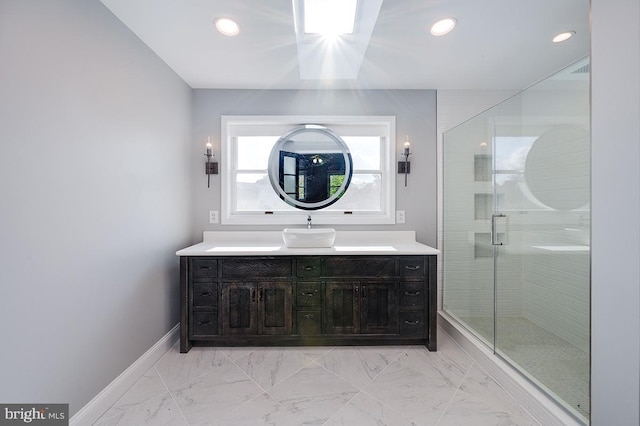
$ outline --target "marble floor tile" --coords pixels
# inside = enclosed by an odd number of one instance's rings
[[[383,355],[392,361],[399,357],[404,351],[410,347],[417,347],[415,346],[367,346],[367,347]],[[418,346],[421,347],[423,346]]]
[[[540,425],[527,412],[452,340],[440,329],[438,352],[430,352],[421,346],[365,346],[263,348],[259,347],[194,347],[188,354],[180,354],[178,346],[174,346],[125,393],[98,421],[95,425],[152,425],[193,426],[197,425],[238,426],[264,425],[295,426],[308,424],[332,426],[346,425],[353,426],[384,425],[394,426],[505,425]]]
[[[482,425],[538,425],[539,423],[534,419],[497,383],[477,364],[473,364],[442,417],[441,424]]]
[[[267,390],[312,362],[312,361],[295,348],[260,348],[243,357],[236,360],[235,363],[241,369],[265,390]]]
[[[387,358],[374,348],[366,347],[345,347],[343,348],[337,348],[317,359],[316,362],[322,366],[356,387],[362,389],[380,374],[391,362],[391,358]]]
[[[299,426],[299,419],[287,411],[283,405],[276,401],[267,394],[262,394],[235,409],[223,418],[213,424],[217,426]]]
[[[210,424],[259,395],[263,392],[257,384],[235,365],[228,363],[175,389],[171,390],[171,394],[190,425],[197,425]]]
[[[292,414],[296,417],[299,425],[308,424],[321,425],[354,397],[359,390],[345,381],[318,365],[313,364],[304,368],[271,389],[268,394],[282,404]]]
[[[391,426],[415,426],[417,425],[406,418],[396,411],[392,409],[375,399],[364,393],[360,393],[355,397],[344,407],[330,418],[323,426],[355,426],[364,425]]]
[[[103,418],[112,417],[121,414],[137,405],[163,394],[167,393],[167,389],[165,385],[154,367],[151,367],[148,371],[134,383],[118,401],[103,414]]]
[[[398,362],[421,373],[430,378],[440,378],[444,380],[451,386],[458,387],[462,382],[467,372],[473,363],[470,357],[460,349],[448,348],[448,344],[443,342],[442,349],[435,352],[430,352],[424,347],[417,346],[409,348],[397,359]],[[448,343],[456,345],[453,341]]]
[[[135,405],[126,411],[122,411],[116,415],[111,417],[102,417],[93,425],[97,426],[134,426],[153,425],[189,426],[188,424],[168,392],[159,396],[158,396]]]
[[[234,361],[247,355],[248,355],[258,349],[257,347],[220,347],[219,350],[227,356],[230,360]]]
[[[322,346],[309,346],[307,347],[298,347],[297,349],[306,356],[311,359],[316,359],[324,355],[336,347]]]
[[[232,363],[229,359],[219,348],[211,347],[195,347],[185,354],[179,352],[179,347],[174,345],[155,365],[156,369],[168,388],[171,390],[212,370]]]
[[[437,376],[429,377],[413,369],[407,367],[395,361],[370,384],[363,391],[384,403],[418,424],[435,425],[445,410],[451,398],[458,389],[445,380]]]

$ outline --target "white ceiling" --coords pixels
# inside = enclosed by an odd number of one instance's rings
[[[301,79],[293,14],[292,0],[101,0],[112,12],[193,88],[303,89],[334,88],[373,89],[522,89],[588,55],[589,49],[588,17],[589,0],[384,0],[356,79],[317,80]],[[237,37],[225,37],[217,32],[212,23],[216,17],[231,17],[240,23],[241,31]],[[430,25],[439,19],[453,15],[459,22],[454,31],[442,37],[432,37],[429,32]],[[567,30],[574,30],[576,35],[565,43],[551,43],[552,36]],[[346,54],[336,47],[338,54]]]

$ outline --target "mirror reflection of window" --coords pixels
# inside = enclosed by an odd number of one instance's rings
[[[338,174],[329,174],[329,184],[330,192],[329,190],[330,195],[334,195],[343,183],[345,178],[344,174],[340,173]]]
[[[282,170],[281,172],[282,178],[281,186],[287,195],[296,198],[297,194],[299,174],[297,171],[297,166],[298,160],[295,153],[284,152],[281,154]]]
[[[345,179],[346,168],[343,153],[303,154],[298,154],[287,152],[281,152],[281,159],[282,163],[280,167],[283,179],[280,183],[283,190],[289,195],[295,196],[297,200],[308,202],[320,202],[329,198],[338,192]],[[294,186],[298,186],[298,194],[293,190]]]

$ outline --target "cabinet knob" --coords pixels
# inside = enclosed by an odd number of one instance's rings
[[[412,325],[418,325],[420,321],[419,320],[413,321],[405,320],[405,324]]]
[[[301,295],[304,296],[312,297],[316,294],[313,292],[302,292]]]
[[[308,271],[312,271],[316,269],[316,267],[314,266],[306,266],[305,265],[304,270]]]
[[[419,265],[405,265],[405,269],[410,270],[417,270],[421,268],[421,266]]]
[[[305,317],[307,319],[313,319],[314,317],[314,315],[312,314],[306,314]]]
[[[198,324],[201,325],[209,325],[213,322],[209,321],[199,321]]]
[[[405,291],[405,295],[410,296],[416,296],[420,295],[420,291],[411,292],[409,291]]]
[[[209,296],[212,294],[209,292],[204,292],[200,293],[200,296]]]

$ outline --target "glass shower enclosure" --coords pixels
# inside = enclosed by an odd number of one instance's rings
[[[584,59],[466,122],[443,134],[443,227],[442,262],[443,310],[487,345],[500,357],[555,399],[568,411],[587,424],[589,416],[590,271],[590,140],[589,59]]]

